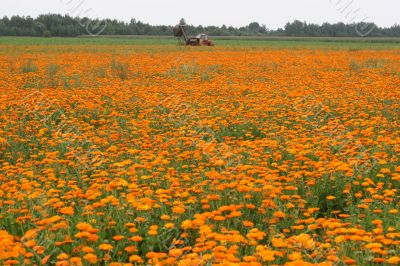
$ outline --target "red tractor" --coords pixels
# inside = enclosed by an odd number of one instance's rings
[[[211,40],[210,41],[207,34],[200,34],[194,37],[188,37],[188,36],[185,29],[185,25],[177,25],[174,29],[174,36],[178,38],[179,38],[180,44],[184,45],[197,46],[213,46],[214,44]]]

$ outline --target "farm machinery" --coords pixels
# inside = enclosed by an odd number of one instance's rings
[[[185,25],[177,25],[174,29],[174,36],[179,39],[179,41],[181,45],[195,46],[212,46],[215,44],[209,39],[207,34],[198,34],[197,36],[193,36],[189,37],[186,32]]]

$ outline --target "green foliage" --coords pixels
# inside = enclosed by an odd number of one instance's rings
[[[47,38],[52,36],[51,32],[49,30],[45,30],[43,33],[43,37],[47,37]]]
[[[261,131],[261,129],[254,124],[252,123],[246,123],[244,124],[237,124],[233,125],[223,126],[220,129],[216,134],[217,139],[222,141],[225,137],[229,137],[237,139],[250,140],[260,139],[265,138],[265,134]]]
[[[27,60],[21,67],[20,69],[22,73],[28,73],[37,72],[39,70],[37,65],[32,62],[32,60]]]
[[[58,85],[59,79],[58,81],[57,74],[61,68],[60,66],[54,64],[50,64],[48,67],[48,86],[52,88],[56,88]]]
[[[56,36],[60,37],[98,34],[105,35],[155,35],[172,36],[172,26],[162,25],[155,26],[132,19],[129,23],[121,21],[108,19],[96,20],[91,20],[87,18],[76,18],[54,14],[47,14],[41,15],[36,18],[15,16],[9,17],[4,17],[0,19],[0,36],[41,36],[45,37]],[[282,29],[272,30],[268,30],[266,25],[261,25],[257,22],[253,22],[246,26],[240,27],[235,27],[223,25],[221,27],[215,26],[199,26],[188,25],[184,19],[181,19],[179,23],[186,25],[188,33],[194,35],[205,32],[213,36],[270,36],[331,37],[360,37],[360,30],[365,29],[372,29],[371,33],[367,30],[368,36],[375,37],[400,37],[400,25],[395,25],[388,28],[381,28],[372,23],[356,23],[349,24],[339,23],[333,24],[325,23],[321,25],[309,24],[296,20],[288,24]]]
[[[349,64],[350,69],[353,71],[358,72],[360,71],[361,67],[359,63],[353,60],[351,60]]]
[[[120,62],[114,59],[113,59],[111,63],[111,71],[113,75],[113,76],[118,77],[122,80],[124,80],[128,79],[129,75],[129,68],[128,64]]]

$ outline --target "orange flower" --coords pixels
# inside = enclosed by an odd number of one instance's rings
[[[167,229],[171,229],[175,227],[174,223],[166,223],[164,227]]]
[[[69,255],[65,253],[62,253],[58,255],[57,258],[59,260],[65,260],[69,258]]]
[[[93,229],[91,225],[87,223],[79,223],[78,225],[77,223],[77,228],[82,231],[88,231],[92,229]]]
[[[254,226],[254,223],[250,221],[246,220],[242,222],[245,227],[250,227]]]
[[[345,43],[322,45],[313,42],[311,50],[299,42],[282,43],[297,49],[266,49],[270,45],[262,41],[256,46],[226,48],[223,44],[215,49],[179,49],[171,45],[129,46],[114,39],[113,44],[98,45],[96,40],[79,40],[83,45],[51,45],[45,40],[32,40],[46,44],[14,46],[15,39],[0,39],[0,222],[0,265],[83,265],[125,265],[121,260],[130,260],[126,265],[225,265],[310,265],[317,262],[324,266],[339,263],[367,265],[373,263],[397,265],[400,259],[395,253],[400,235],[397,223],[400,173],[398,156],[400,144],[399,101],[399,61],[398,44],[352,44],[349,50]],[[345,246],[351,246],[354,254],[373,254],[356,258],[340,257]],[[48,239],[63,251],[54,255],[42,240]]]
[[[169,256],[176,257],[177,257],[181,256],[183,252],[182,251],[181,249],[171,249],[169,252]]]
[[[142,263],[143,261],[143,259],[137,255],[131,255],[129,258],[129,262],[136,263]]]
[[[169,220],[172,218],[168,215],[164,215],[166,214],[162,215],[161,218],[160,216],[161,220]]]
[[[58,209],[58,212],[63,213],[61,214],[72,215],[74,214],[74,209],[71,207],[65,207]]]
[[[70,260],[71,265],[74,266],[82,266],[83,264],[81,258],[77,257],[72,257]]]
[[[278,211],[274,213],[274,217],[281,218],[285,218],[286,217],[285,213],[281,211]]]
[[[124,250],[129,253],[133,253],[137,251],[137,247],[135,246],[129,246],[124,249]]]
[[[396,265],[400,264],[400,257],[398,256],[395,256],[388,258],[386,262],[389,264]]]
[[[132,241],[137,242],[141,242],[142,241],[142,237],[140,236],[134,236],[129,239]]]
[[[97,262],[97,256],[95,254],[89,253],[83,256],[83,258],[91,264],[96,264]]]
[[[272,238],[272,240],[271,241],[273,246],[277,248],[282,248],[287,247],[288,244],[283,240],[280,238]]]
[[[82,249],[83,252],[88,253],[94,253],[94,249],[90,247],[86,246],[85,245]]]
[[[117,235],[112,238],[112,239],[116,241],[119,241],[125,238],[125,237],[121,235]]]
[[[100,250],[107,251],[109,251],[113,249],[113,246],[109,244],[102,244],[99,246]]]
[[[181,214],[185,212],[185,208],[183,207],[176,206],[175,207],[174,206],[172,210],[174,213]]]
[[[302,260],[302,256],[300,252],[294,252],[290,254],[289,253],[288,257],[291,261],[295,261]]]

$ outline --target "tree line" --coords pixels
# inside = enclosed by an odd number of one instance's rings
[[[0,18],[0,36],[43,36],[74,37],[82,35],[162,35],[168,36],[172,35],[172,30],[173,26],[161,25],[153,25],[132,19],[128,22],[120,21],[113,19],[92,20],[88,18],[81,18],[55,14],[46,14],[34,18],[27,16],[16,16]],[[253,22],[246,26],[241,27],[225,26],[201,26],[187,25],[187,29],[188,33],[194,35],[200,33],[206,33],[213,36],[287,36],[310,37],[362,37],[366,36],[373,37],[400,37],[400,25],[394,25],[391,27],[383,28],[371,23],[362,22],[349,24],[341,23],[325,23],[321,25],[308,23],[297,20],[286,24],[283,28],[272,30],[268,29],[266,25]],[[182,18],[180,22],[185,22]]]

